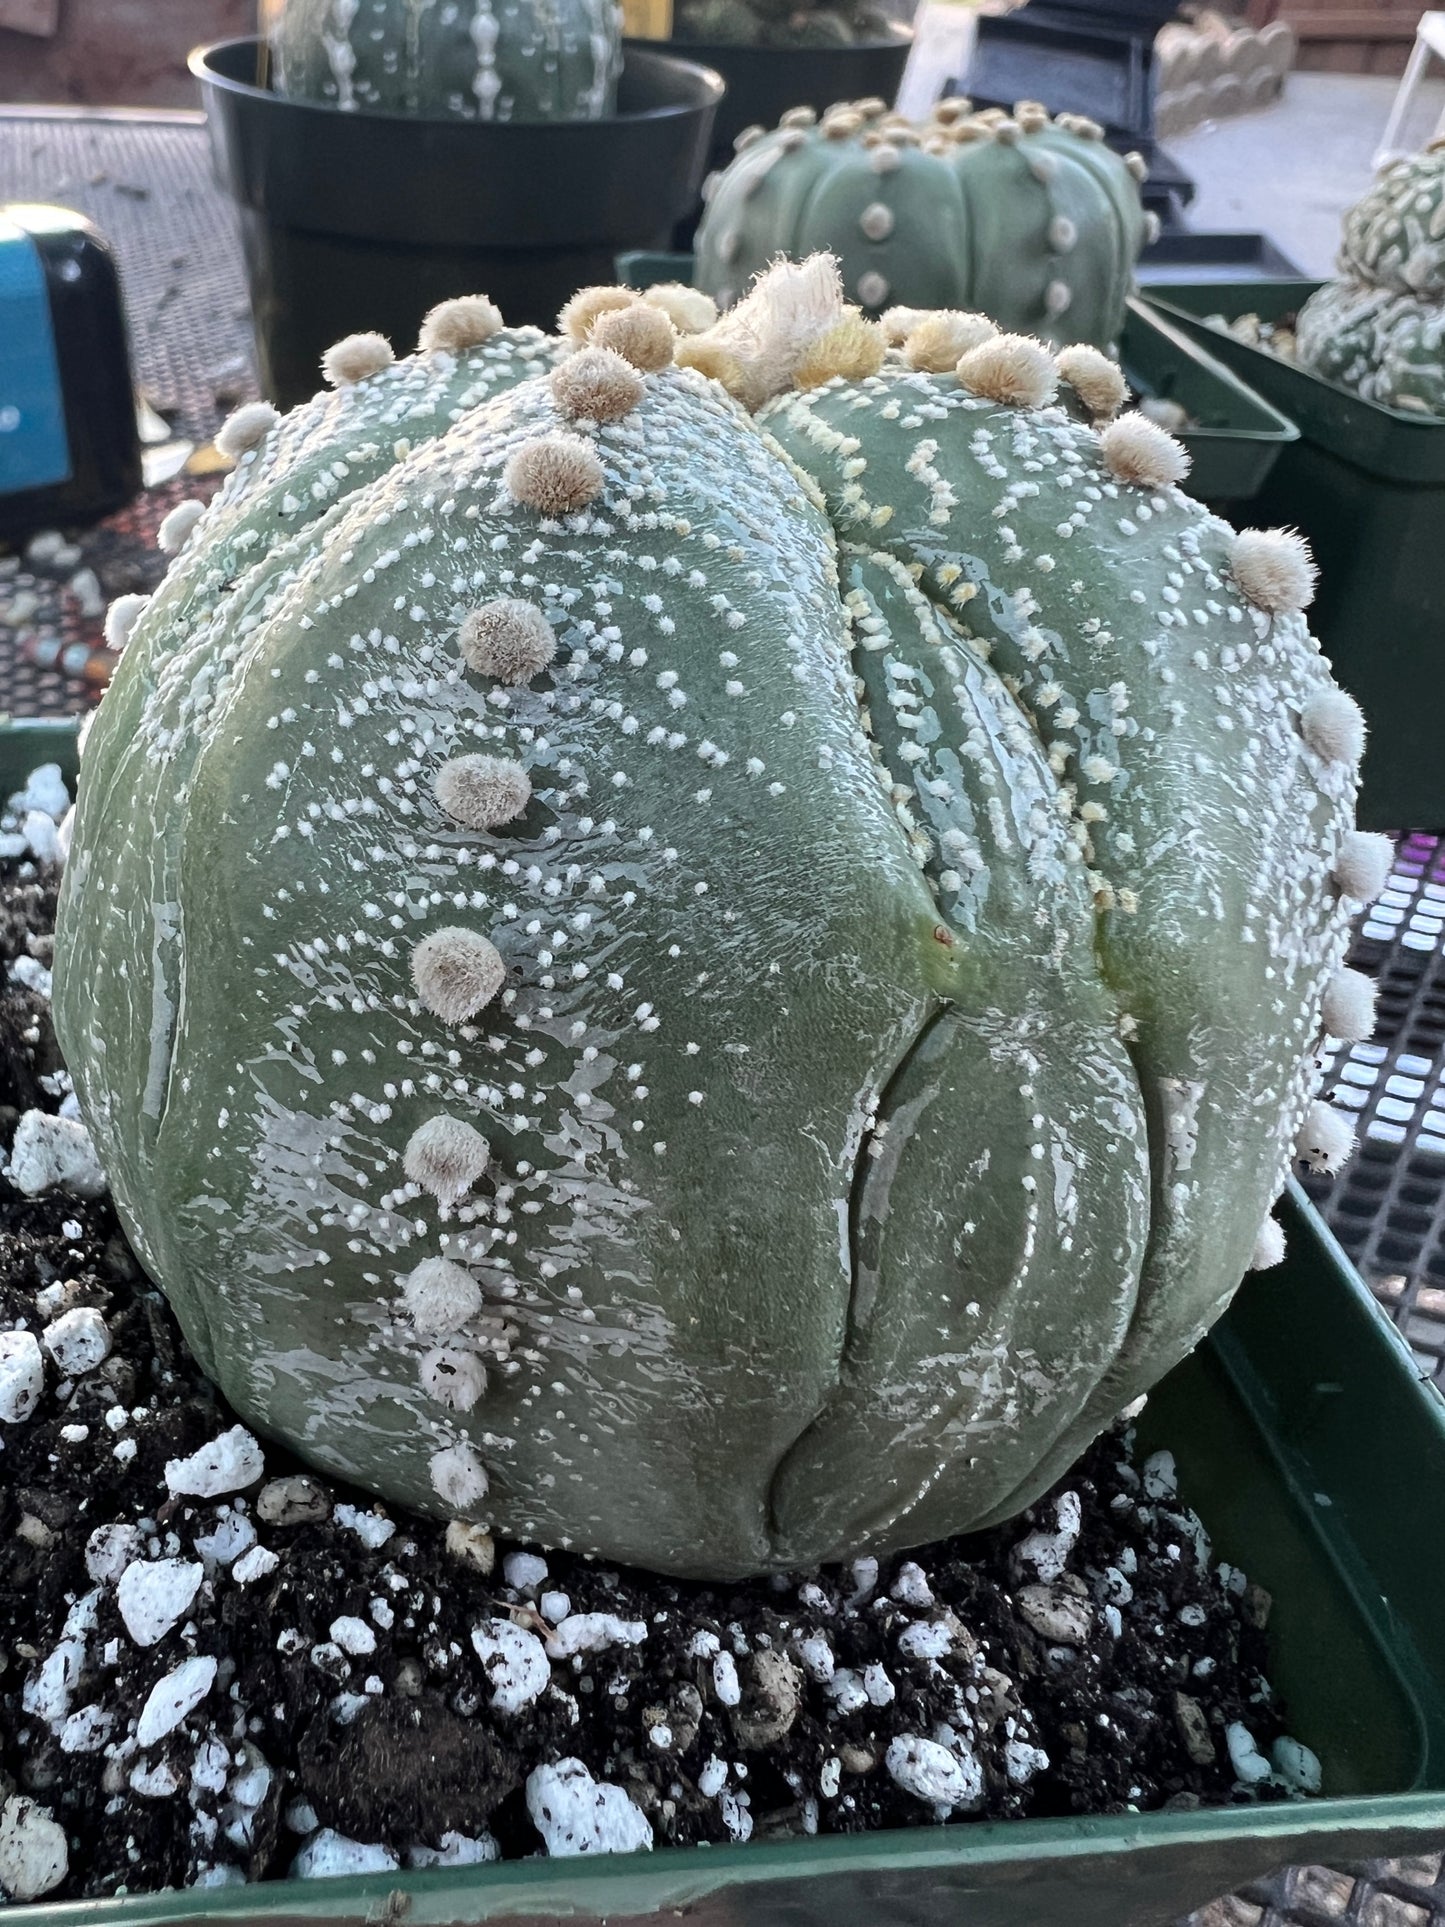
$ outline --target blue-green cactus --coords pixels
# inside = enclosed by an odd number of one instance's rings
[[[1301,365],[1371,401],[1403,411],[1445,417],[1445,140],[1436,140],[1421,153],[1387,164],[1367,194],[1347,213],[1338,261],[1339,277],[1318,290],[1299,312],[1294,351]]]
[[[1349,1127],[1313,1098],[1321,1029],[1367,1030],[1369,992],[1340,966],[1351,897],[1377,888],[1380,848],[1349,829],[1362,725],[1303,626],[1311,570],[1297,538],[1233,534],[1178,491],[1183,451],[1137,417],[1094,430],[1052,405],[1057,368],[1040,346],[995,336],[942,376],[890,361],[820,261],[777,271],[674,363],[662,312],[590,295],[570,310],[567,342],[509,336],[384,367],[280,423],[242,422],[240,466],[138,621],[87,746],[56,950],[56,1023],[119,1209],[199,1356],[247,1421],[394,1501],[681,1574],[739,1575],[902,1546],[999,1518],[1037,1493],[1091,1435],[1196,1342],[1249,1265],[1279,1256],[1268,1211],[1292,1152],[1337,1164]]]
[[[800,260],[821,247],[838,256],[848,294],[868,313],[902,309],[980,311],[1007,330],[1026,332],[1055,345],[1084,341],[1107,351],[1119,336],[1135,263],[1150,225],[1139,196],[1140,157],[1122,159],[1105,146],[1097,124],[1070,114],[1053,120],[1035,103],[1021,103],[1013,114],[968,112],[968,102],[941,102],[927,123],[916,124],[871,101],[831,107],[819,122],[810,108],[791,110],[775,131],[746,130],[732,165],[711,181],[697,239],[697,284],[725,307],[779,254]]]
[[[621,15],[615,0],[282,0],[269,37],[275,89],[288,97],[328,102],[343,110],[423,117],[511,121],[591,120],[612,113],[621,61]]]

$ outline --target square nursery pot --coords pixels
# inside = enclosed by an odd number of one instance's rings
[[[1121,343],[1121,360],[1132,387],[1139,396],[1175,401],[1187,411],[1191,424],[1177,433],[1193,458],[1188,491],[1222,512],[1227,504],[1248,502],[1257,494],[1282,448],[1298,435],[1294,425],[1221,363],[1195,345],[1181,328],[1136,299],[1130,298]],[[617,257],[617,277],[626,285],[642,288],[666,280],[692,281],[693,255],[632,252]]]
[[[1238,1565],[1273,1595],[1270,1673],[1284,1698],[1290,1730],[1321,1757],[1324,1797],[1202,1810],[940,1826],[588,1860],[525,1860],[465,1868],[240,1887],[14,1909],[17,1927],[269,1927],[308,1922],[401,1927],[626,1927],[686,1921],[693,1927],[927,1927],[950,1920],[989,1927],[1154,1927],[1290,1860],[1334,1862],[1439,1851],[1445,1819],[1445,1397],[1420,1378],[1409,1351],[1297,1187],[1282,1206],[1289,1253],[1279,1269],[1249,1279],[1204,1344],[1151,1394],[1140,1428],[1142,1449],[1174,1452],[1184,1494],[1212,1537],[1214,1554]],[[43,759],[75,769],[73,725],[0,727],[0,781],[11,790]]]
[[[378,330],[408,353],[426,310],[445,298],[478,291],[492,297],[508,323],[551,326],[561,305],[581,286],[608,280],[619,247],[661,245],[697,201],[723,82],[706,67],[636,43],[627,48],[615,115],[596,121],[501,123],[343,112],[330,105],[285,99],[256,84],[258,40],[248,37],[200,49],[190,58],[206,107],[216,177],[238,208],[264,392],[284,408],[310,397],[318,388],[320,356],[334,341],[355,331]]]
[[[1440,776],[1436,701],[1445,691],[1439,660],[1445,602],[1445,423],[1370,402],[1262,348],[1240,341],[1212,317],[1231,321],[1250,313],[1270,322],[1292,316],[1321,283],[1303,279],[1176,280],[1149,285],[1146,300],[1297,423],[1301,437],[1284,451],[1251,510],[1255,521],[1296,526],[1309,538],[1322,571],[1310,619],[1341,683],[1360,701],[1370,725],[1373,746],[1366,756],[1358,815],[1362,828],[1445,830],[1445,780]]]

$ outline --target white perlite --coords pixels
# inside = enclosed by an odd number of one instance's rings
[[[527,1776],[526,1801],[529,1816],[541,1834],[548,1854],[556,1856],[650,1850],[653,1845],[651,1823],[620,1786],[595,1781],[583,1762],[569,1757],[554,1764],[537,1767]]]
[[[37,1196],[51,1188],[60,1188],[88,1198],[100,1197],[107,1185],[87,1129],[78,1121],[31,1109],[23,1114],[16,1128],[6,1175],[14,1187],[26,1196]]]
[[[111,1352],[111,1338],[104,1317],[91,1307],[76,1307],[63,1314],[46,1327],[42,1335],[45,1347],[64,1377],[80,1377],[103,1363]]]
[[[247,1585],[267,1576],[280,1564],[277,1555],[269,1549],[258,1544],[238,1558],[232,1568],[232,1576],[240,1584]]]
[[[245,1428],[236,1425],[185,1458],[167,1462],[165,1469],[166,1484],[171,1494],[210,1498],[239,1491],[257,1482],[264,1474],[264,1456],[260,1444]]]
[[[1061,1494],[1055,1503],[1055,1529],[1049,1532],[1040,1527],[1027,1535],[1015,1549],[1014,1558],[1019,1565],[1031,1565],[1042,1582],[1051,1582],[1062,1574],[1080,1536],[1082,1520],[1081,1503],[1077,1493],[1071,1491]]]
[[[212,1656],[189,1658],[161,1679],[151,1691],[137,1723],[136,1740],[142,1748],[154,1745],[181,1724],[211,1691],[217,1673],[217,1662]]]
[[[582,1653],[598,1652],[612,1645],[638,1645],[647,1637],[647,1628],[643,1622],[623,1620],[616,1615],[604,1612],[591,1612],[570,1615],[561,1621],[546,1641],[546,1650],[555,1659]]]
[[[39,1342],[29,1330],[0,1332],[0,1421],[12,1424],[24,1421],[34,1410],[44,1390],[44,1367]]]
[[[550,1662],[543,1644],[534,1634],[506,1619],[492,1618],[472,1630],[471,1639],[493,1689],[491,1705],[498,1711],[514,1713],[537,1698],[548,1686],[551,1676]]]
[[[204,1575],[202,1565],[175,1559],[164,1559],[150,1562],[138,1560],[128,1565],[121,1575],[116,1590],[116,1602],[130,1637],[143,1648],[156,1644],[186,1615],[195,1599]]]
[[[393,1870],[401,1864],[390,1851],[380,1844],[358,1842],[329,1829],[321,1829],[303,1846],[293,1862],[290,1871],[292,1877],[304,1879]]]
[[[982,1783],[976,1765],[973,1774],[948,1747],[917,1735],[900,1735],[890,1743],[885,1762],[888,1773],[900,1789],[944,1815],[977,1799]]]
[[[12,1795],[0,1810],[0,1885],[11,1899],[20,1903],[34,1900],[61,1884],[68,1870],[68,1846],[65,1831],[46,1809],[22,1795]]]
[[[141,1546],[141,1534],[136,1526],[119,1522],[113,1522],[96,1527],[87,1538],[84,1557],[87,1573],[92,1580],[99,1583],[116,1581],[136,1557]]]

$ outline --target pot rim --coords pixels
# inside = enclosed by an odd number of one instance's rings
[[[654,122],[691,115],[721,102],[727,86],[722,76],[701,61],[656,50],[647,43],[625,41],[625,62],[639,55],[644,64],[655,62],[686,71],[701,83],[696,97],[628,113],[619,113],[583,121],[470,121],[458,116],[408,115],[369,112],[344,115],[348,123],[379,123],[388,127],[417,129],[477,127],[493,134],[504,130],[544,128],[563,137],[570,127],[596,128]],[[341,117],[340,110],[328,103],[279,95],[273,89],[236,79],[215,64],[216,56],[244,47],[260,48],[260,35],[239,35],[197,46],[188,54],[187,67],[197,82],[254,102],[270,102],[279,110],[320,117]],[[659,49],[672,43],[655,43]]]

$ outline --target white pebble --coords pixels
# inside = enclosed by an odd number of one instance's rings
[[[366,1622],[354,1616],[342,1615],[332,1621],[329,1628],[331,1639],[345,1652],[354,1656],[365,1656],[374,1653],[376,1649],[375,1634]]]
[[[270,1574],[279,1564],[278,1556],[271,1550],[259,1544],[238,1558],[232,1568],[232,1576],[239,1584],[248,1585]]]
[[[291,1877],[300,1879],[327,1878],[344,1875],[395,1870],[401,1863],[383,1844],[358,1842],[327,1828],[315,1834],[298,1852],[290,1868]]]
[[[741,1700],[741,1687],[734,1659],[730,1653],[720,1652],[714,1660],[712,1670],[714,1690],[719,1701],[725,1706],[737,1706]]]
[[[927,1608],[933,1604],[933,1595],[923,1570],[914,1562],[908,1561],[901,1566],[890,1590],[892,1597],[899,1602],[918,1608]]]
[[[84,1197],[100,1197],[107,1185],[90,1136],[81,1122],[31,1109],[22,1115],[15,1132],[6,1177],[24,1195],[34,1197],[51,1188],[60,1188]]]
[[[888,1747],[885,1763],[889,1775],[904,1792],[944,1814],[977,1801],[982,1791],[981,1775],[975,1762],[973,1773],[945,1746],[921,1736],[906,1734],[895,1738]]]
[[[129,1564],[121,1575],[116,1590],[117,1605],[127,1630],[137,1645],[145,1648],[154,1645],[186,1615],[195,1599],[205,1574],[201,1564],[174,1559],[150,1561],[138,1560]]]
[[[503,1570],[506,1583],[518,1591],[532,1590],[541,1585],[548,1577],[547,1561],[534,1553],[523,1551],[514,1551],[507,1554],[503,1562]]]
[[[579,1653],[600,1651],[614,1645],[638,1645],[647,1637],[647,1629],[645,1623],[625,1621],[611,1613],[593,1612],[570,1615],[561,1621],[547,1639],[547,1651],[553,1657],[569,1657]]]
[[[61,1373],[67,1377],[79,1377],[99,1366],[111,1353],[111,1340],[107,1325],[99,1312],[89,1307],[75,1307],[47,1326],[42,1335],[44,1344]]]
[[[259,1481],[264,1474],[264,1456],[260,1444],[244,1427],[236,1425],[185,1458],[168,1461],[165,1468],[166,1484],[171,1494],[211,1498],[239,1491]]]
[[[491,1703],[498,1712],[516,1713],[536,1699],[550,1683],[551,1667],[545,1648],[536,1635],[506,1619],[493,1618],[472,1629],[471,1640],[493,1689]]]
[[[188,1658],[160,1680],[148,1696],[137,1723],[136,1740],[142,1748],[153,1746],[180,1725],[210,1692],[215,1682],[217,1663],[212,1656]]]
[[[1270,1776],[1270,1763],[1258,1750],[1254,1737],[1242,1722],[1234,1721],[1226,1726],[1225,1737],[1230,1759],[1238,1780],[1249,1785],[1257,1784]]]
[[[0,1421],[13,1424],[25,1421],[34,1410],[44,1390],[44,1365],[39,1342],[29,1330],[0,1332]]]
[[[580,1759],[570,1758],[533,1769],[526,1782],[526,1806],[549,1854],[558,1856],[650,1850],[653,1842],[650,1822],[621,1787],[595,1780]]]
[[[0,1885],[15,1902],[31,1902],[61,1884],[68,1871],[68,1845],[65,1831],[45,1808],[17,1793],[6,1800],[0,1812]]]

